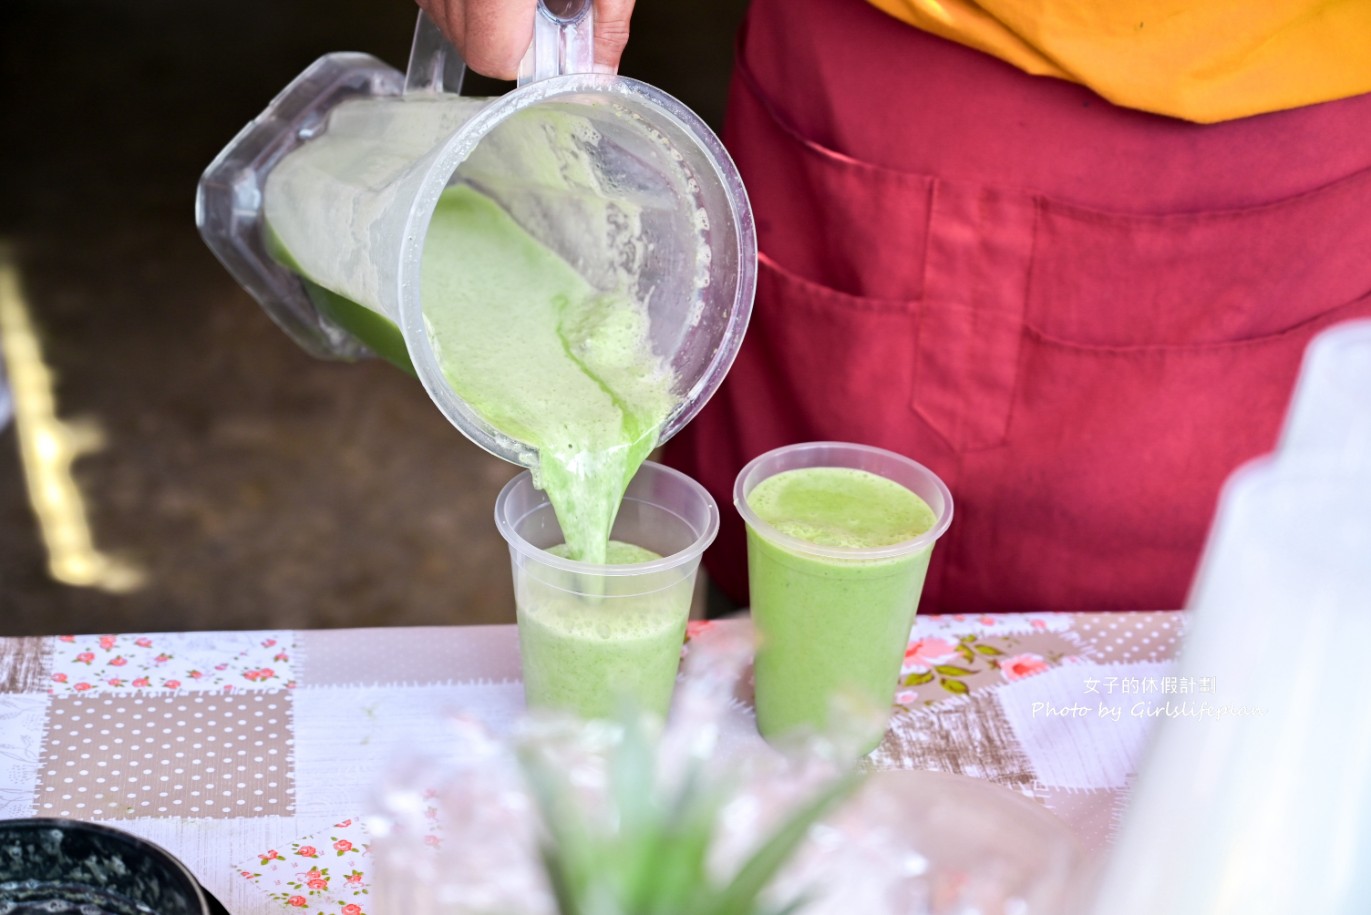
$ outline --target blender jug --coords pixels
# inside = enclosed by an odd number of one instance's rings
[[[297,343],[316,357],[350,360],[376,354],[415,374],[439,408],[468,438],[500,458],[536,466],[536,448],[513,432],[497,428],[458,393],[445,375],[422,300],[420,274],[430,222],[443,192],[461,185],[479,190],[534,239],[566,262],[593,289],[627,295],[644,308],[651,351],[670,367],[672,408],[656,439],[663,443],[688,422],[712,395],[730,366],[748,323],[755,289],[756,243],[751,211],[738,172],[717,138],[691,110],[653,86],[626,77],[592,73],[593,11],[590,0],[539,0],[532,43],[521,64],[517,89],[495,100],[459,96],[463,62],[427,16],[421,12],[406,75],[363,53],[329,53],[305,70],[209,165],[198,186],[196,216],[202,237],[230,272]]]

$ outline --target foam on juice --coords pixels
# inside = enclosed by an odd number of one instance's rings
[[[815,467],[781,472],[762,481],[747,495],[747,502],[760,518],[782,533],[817,545],[856,548],[882,547],[913,539],[932,528],[936,521],[935,513],[924,501],[905,487],[882,476],[851,468]]]

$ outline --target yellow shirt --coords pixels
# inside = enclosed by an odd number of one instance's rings
[[[876,7],[923,30],[994,55],[1029,73],[1079,82],[1116,104],[1199,122],[1216,122],[1371,92],[1371,0],[870,0]]]

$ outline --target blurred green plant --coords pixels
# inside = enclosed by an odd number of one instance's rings
[[[731,794],[730,777],[712,775],[703,759],[690,758],[675,785],[659,785],[659,745],[650,723],[637,715],[623,715],[621,737],[611,746],[608,770],[608,810],[587,811],[554,756],[525,745],[520,751],[521,770],[545,829],[539,851],[560,915],[795,915],[809,902],[805,895],[777,904],[764,901],[764,890],[802,843],[810,828],[855,791],[863,776],[854,771],[836,777],[791,810],[728,879],[717,881],[708,861],[722,811]]]

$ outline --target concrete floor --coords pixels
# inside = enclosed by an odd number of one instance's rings
[[[0,635],[68,632],[509,622],[513,619],[507,552],[490,519],[495,494],[515,469],[477,449],[446,423],[415,382],[381,363],[317,363],[293,346],[214,260],[195,232],[192,203],[198,175],[228,140],[310,61],[331,50],[361,50],[404,67],[415,11],[406,0],[238,0],[230,5],[164,0],[6,0],[0,7],[0,104],[6,116],[0,157],[0,303],[7,351],[37,344],[11,373],[41,469],[25,471],[15,422],[0,433]],[[741,0],[667,4],[643,2],[623,72],[660,86],[719,124]],[[466,91],[485,95],[504,87],[478,81]],[[56,578],[49,541],[61,545]]]

